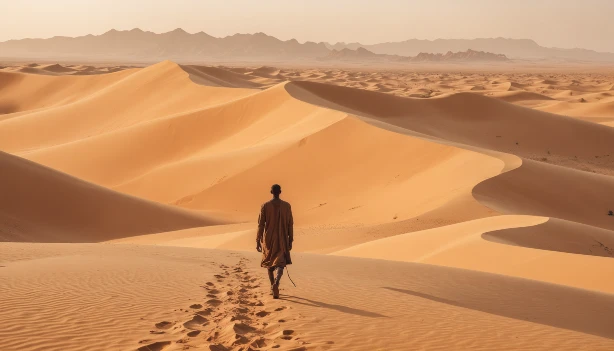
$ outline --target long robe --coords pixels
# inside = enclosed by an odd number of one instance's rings
[[[290,246],[293,240],[293,218],[290,204],[280,199],[273,199],[262,205],[258,221],[258,231],[257,240],[263,243],[262,248],[263,256],[261,264],[262,267],[283,267],[292,263],[290,255]]]

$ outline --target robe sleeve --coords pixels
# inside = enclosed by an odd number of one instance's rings
[[[290,245],[290,247],[292,246],[293,238],[293,218],[292,213],[291,206],[289,206],[289,214],[288,218],[289,218],[287,231],[288,235],[288,241]]]
[[[265,206],[263,205],[262,204],[258,220],[257,242],[261,242],[263,237],[265,227],[266,219]]]

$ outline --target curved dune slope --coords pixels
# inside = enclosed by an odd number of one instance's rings
[[[520,228],[498,230],[483,234],[482,237],[487,240],[500,243],[546,250],[607,257],[614,257],[614,231],[562,220],[550,218],[548,221],[540,225]]]
[[[104,89],[122,79],[134,73],[134,69],[110,74],[83,77],[65,76],[60,77],[50,76],[42,76],[0,71],[0,121],[8,118],[7,113],[17,117],[21,113],[41,108],[47,108],[71,103],[77,101]]]
[[[125,195],[100,187],[5,153],[0,152],[0,163],[2,170],[0,213],[0,241],[67,242],[97,242],[121,237],[216,224],[221,222],[193,213]]]
[[[611,177],[579,171],[533,161],[525,160],[522,166],[516,169],[478,184],[473,190],[474,196],[482,203],[494,209],[504,213],[526,214],[553,217],[611,230],[614,230],[614,217],[606,215],[612,206],[612,199],[611,195],[614,191],[614,179]]]
[[[106,133],[131,126],[143,122],[179,113],[184,113],[208,106],[216,105],[229,100],[251,94],[251,90],[232,89],[224,90],[194,84],[189,80],[189,75],[172,62],[164,62],[132,73],[96,92],[72,103],[35,111],[12,119],[10,115],[1,122],[0,131],[0,148],[11,153],[15,153],[69,143],[73,141]],[[94,77],[59,77],[66,78],[89,80]],[[25,101],[29,100],[29,96],[24,96]],[[127,74],[119,71],[118,75]]]
[[[561,233],[552,231],[553,227],[545,217],[507,215],[480,219],[442,227],[380,239],[357,245],[335,252],[338,255],[432,264],[507,275],[600,291],[614,294],[614,286],[607,277],[614,273],[614,260],[610,257],[590,257],[606,255],[588,251],[591,247],[588,243],[590,236],[602,239],[609,236],[606,231],[566,222],[560,227],[566,228]],[[493,235],[498,237],[502,233],[513,242],[492,239]],[[570,254],[581,248],[588,256]],[[541,233],[538,238],[527,238],[527,233]],[[573,236],[578,243],[567,242]]]
[[[614,150],[614,129],[593,123],[513,105],[502,101],[470,93],[462,93],[434,99],[410,99],[356,89],[311,82],[294,82],[285,86],[288,92],[298,99],[329,108],[340,110],[380,122],[463,144],[517,155],[526,158],[554,162],[563,166],[609,174],[614,170],[614,154],[610,155],[610,150]],[[571,138],[584,142],[580,143],[568,143]]]

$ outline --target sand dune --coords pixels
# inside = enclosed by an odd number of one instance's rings
[[[588,227],[582,227],[566,221],[564,231],[553,233],[551,225],[544,225],[548,218],[527,216],[496,216],[433,229],[390,237],[360,244],[334,253],[343,256],[364,257],[441,265],[531,279],[610,293],[614,292],[614,287],[605,277],[614,272],[614,263],[611,259],[612,255],[594,255],[603,257],[584,256],[552,251],[574,251],[572,243],[560,243],[572,236],[576,237],[589,236],[580,246],[584,252],[600,245],[589,239],[592,233],[597,233],[596,238],[611,237],[611,232]],[[525,232],[541,232],[541,250],[532,249],[538,239],[515,241],[518,246],[502,245],[500,240],[484,240],[483,237],[491,238],[501,231],[505,232],[507,237],[522,237]],[[553,234],[548,236],[544,232]]]
[[[610,230],[606,230],[571,222],[551,218],[546,222],[541,225],[519,228],[512,230],[501,230],[484,234],[483,238],[496,242],[501,243],[545,250],[609,257],[614,257],[614,232]]]
[[[115,66],[111,65],[103,66],[77,65],[68,65],[56,63],[54,64],[40,64],[34,63],[21,65],[12,63],[1,67],[0,71],[11,72],[16,72],[41,75],[61,76],[70,75],[95,75],[118,72],[126,69],[133,68],[132,66]]]
[[[150,68],[140,70],[126,76],[104,89],[72,103],[43,110],[32,111],[33,113],[4,121],[0,134],[0,147],[7,152],[18,152],[68,143],[80,139],[85,135],[92,136],[173,114],[192,111],[204,106],[219,104],[231,98],[251,94],[251,90],[218,90],[198,85],[192,84],[187,73],[173,63],[165,62]],[[144,86],[160,86],[155,89],[143,89]],[[14,134],[17,130],[21,131],[19,137]],[[61,124],[64,128],[52,128]],[[78,77],[86,80],[92,77]],[[88,119],[82,118],[87,113]],[[138,100],[140,104],[133,104]]]
[[[325,107],[340,110],[398,127],[471,146],[508,153],[545,162],[544,158],[550,157],[549,161],[567,167],[609,174],[614,164],[608,150],[614,148],[614,130],[608,127],[580,120],[542,112],[469,93],[460,93],[441,98],[424,100],[403,98],[361,90],[309,82],[297,82],[286,86],[290,94],[297,98]],[[571,138],[579,138],[585,141],[580,145],[572,144],[567,141]]]
[[[474,196],[482,203],[503,213],[527,214],[565,219],[606,229],[614,230],[614,222],[612,217],[607,215],[611,205],[611,199],[609,195],[614,189],[614,182],[611,177],[573,170],[551,165],[525,160],[521,167],[481,183],[472,189]],[[588,201],[577,201],[573,199],[585,199]]]
[[[3,172],[1,186],[3,200],[0,204],[0,240],[5,241],[48,242],[96,242],[134,235],[216,224],[221,222],[193,213],[132,197],[105,189],[5,153],[0,153],[0,160]]]
[[[44,319],[49,325],[40,338],[23,338],[39,327],[35,322],[9,326],[0,336],[9,350],[80,349],[109,340],[104,349],[174,350],[193,346],[221,350],[253,350],[492,349],[502,346],[517,350],[565,349],[606,350],[612,349],[612,320],[614,225],[612,194],[614,190],[614,114],[610,113],[612,80],[608,75],[447,72],[438,73],[325,69],[180,65],[167,61],[141,69],[120,66],[48,65],[9,66],[0,71],[0,139],[3,199],[0,203],[0,241],[75,243],[62,245],[4,243],[0,261],[1,288],[11,293],[0,304],[0,323],[21,318],[37,303],[48,305]],[[272,183],[282,183],[284,199],[291,201],[295,219],[297,290],[285,287],[283,300],[270,300],[255,255],[225,250],[253,250],[257,210]],[[60,290],[73,297],[70,309],[57,297]]]
[[[42,76],[0,71],[0,92],[0,120],[7,118],[6,113],[16,117],[20,113],[42,108],[48,108],[68,104],[77,101],[105,89],[133,72],[128,71],[105,75],[93,75],[86,78],[82,77],[62,76],[64,77]]]

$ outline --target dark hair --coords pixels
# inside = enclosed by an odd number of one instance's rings
[[[276,194],[280,194],[281,192],[281,186],[277,184],[275,184],[271,186],[271,193]]]

